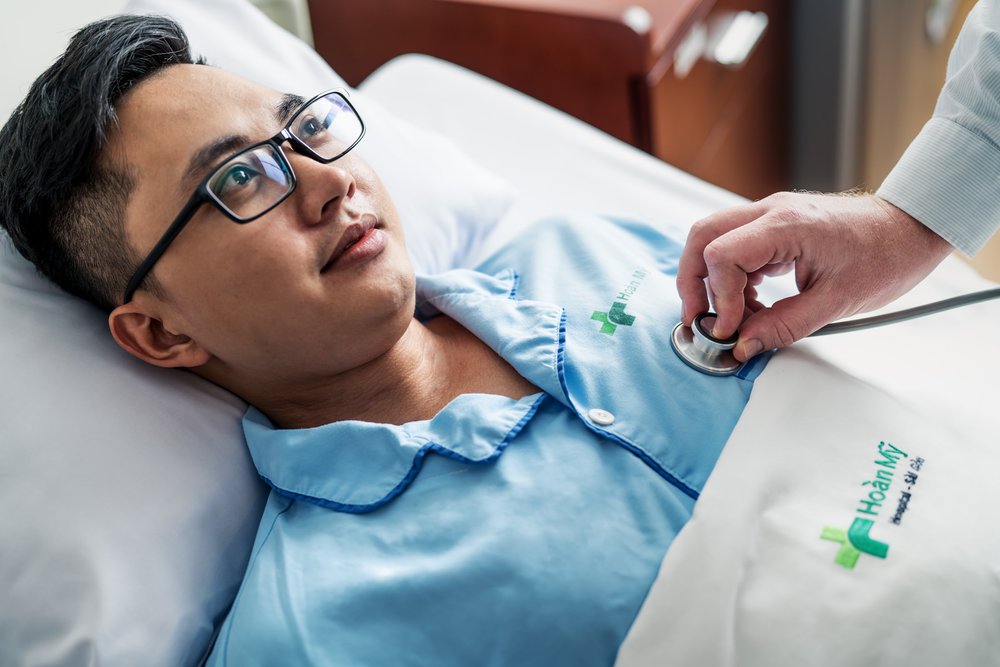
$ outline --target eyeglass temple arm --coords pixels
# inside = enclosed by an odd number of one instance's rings
[[[205,196],[191,198],[178,215],[132,276],[125,290],[123,304],[131,301],[134,294],[145,279],[147,275],[158,260],[188,222],[195,212],[205,201]]]

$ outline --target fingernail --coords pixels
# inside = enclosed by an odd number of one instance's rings
[[[750,339],[744,342],[743,342],[741,346],[744,354],[744,358],[747,360],[760,353],[763,349],[763,345],[760,340],[754,339]]]

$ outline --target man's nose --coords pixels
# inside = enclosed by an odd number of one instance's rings
[[[343,158],[331,163],[323,164],[307,156],[292,153],[290,157],[297,179],[297,192],[302,221],[310,225],[321,224],[331,212],[331,207],[342,206],[353,198],[357,185],[347,161]]]

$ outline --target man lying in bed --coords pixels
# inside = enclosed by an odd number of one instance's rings
[[[210,664],[471,664],[606,665],[613,661],[671,542],[685,522],[748,397],[762,359],[730,378],[712,378],[688,369],[670,351],[667,336],[680,315],[673,280],[680,249],[675,241],[644,225],[596,218],[545,222],[473,271],[415,278],[408,262],[400,221],[381,183],[353,149],[363,134],[362,122],[344,94],[324,92],[311,101],[265,89],[215,68],[191,62],[185,36],[173,22],[156,17],[117,17],[81,30],[60,60],[38,80],[0,135],[0,216],[19,249],[59,285],[109,311],[110,332],[126,351],[157,367],[189,369],[249,401],[244,432],[259,473],[273,488],[241,590],[218,636]]]

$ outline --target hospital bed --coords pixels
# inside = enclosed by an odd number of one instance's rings
[[[762,375],[690,522],[667,553],[660,575],[619,654],[619,665],[881,665],[1000,664],[1000,484],[999,409],[995,385],[1000,359],[991,348],[991,332],[1000,330],[1000,306],[987,304],[889,328],[802,343],[776,354]],[[61,293],[34,273],[3,241],[0,245],[0,364],[0,665],[198,665],[241,579],[266,489],[257,478],[241,441],[242,402],[189,374],[148,369],[115,348],[99,312]],[[549,211],[601,211],[647,219],[681,238],[692,221],[741,199],[657,161],[551,108],[455,66],[421,56],[407,56],[385,65],[352,94],[370,129],[361,150],[381,174],[401,211],[415,264],[422,271],[469,265]],[[133,0],[127,9],[174,14],[209,60],[282,89],[308,94],[341,82],[310,50],[240,0]],[[989,284],[951,258],[897,307],[979,289]],[[854,520],[871,518],[864,543]],[[787,281],[771,286],[771,299],[789,291]],[[664,322],[664,354],[672,354],[667,338],[674,322]],[[869,550],[852,552],[852,536]]]

